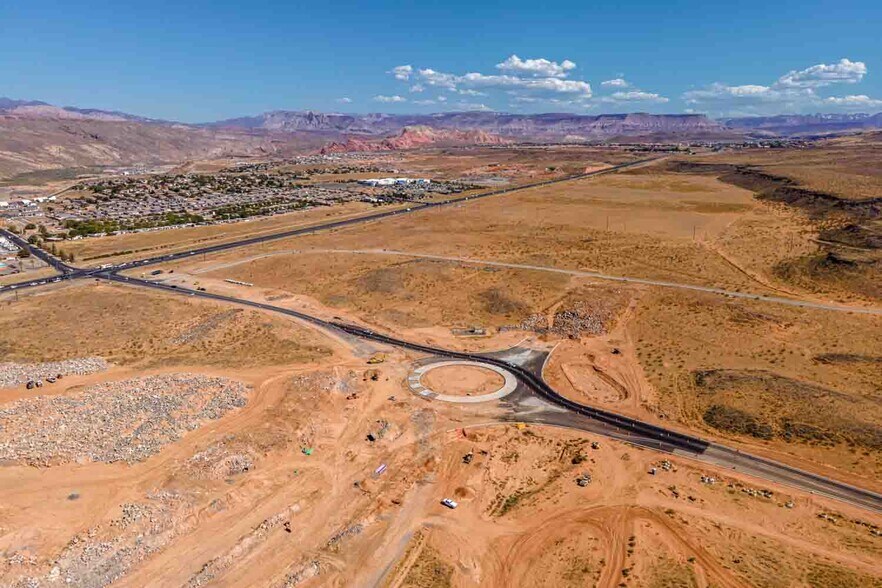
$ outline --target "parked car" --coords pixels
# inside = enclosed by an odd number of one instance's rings
[[[450,509],[454,509],[458,507],[458,503],[457,502],[453,500],[448,498],[444,498],[441,502],[441,504]]]

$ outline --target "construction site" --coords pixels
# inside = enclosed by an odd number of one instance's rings
[[[0,284],[0,584],[7,586],[602,586],[882,586],[882,447],[878,423],[882,310],[872,287],[873,251],[854,251],[818,235],[834,229],[831,219],[752,190],[745,179],[720,166],[746,156],[739,150],[659,157],[617,149],[496,146],[449,154],[431,150],[330,159],[194,163],[192,168],[294,174],[297,166],[357,165],[337,178],[359,186],[394,169],[466,189],[378,206],[354,200],[236,223],[89,237],[63,244],[73,263],[19,233],[4,231],[12,256],[23,250],[41,262],[46,278]],[[854,265],[821,267],[806,260],[830,255],[854,255]],[[869,216],[839,217],[837,227],[872,225]],[[792,157],[786,145],[764,157]]]

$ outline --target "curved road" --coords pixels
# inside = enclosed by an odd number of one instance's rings
[[[681,455],[842,501],[873,511],[882,512],[882,495],[764,458],[735,450],[703,439],[615,413],[579,404],[560,395],[538,375],[520,365],[486,355],[449,350],[398,339],[363,327],[336,321],[327,321],[305,313],[273,305],[123,276],[108,271],[97,274],[97,278],[185,295],[246,306],[290,316],[325,329],[337,330],[361,338],[419,352],[445,357],[486,363],[508,370],[516,376],[520,383],[540,398],[567,411],[568,415],[586,417],[585,423],[570,420],[565,426],[589,430],[640,446]]]

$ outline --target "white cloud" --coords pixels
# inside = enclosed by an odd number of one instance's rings
[[[621,78],[614,78],[616,79],[607,80],[602,82],[601,86],[605,87],[618,88],[625,88],[629,86],[629,83],[625,79]]]
[[[816,88],[838,83],[856,83],[861,81],[868,71],[864,62],[853,62],[845,57],[835,64],[820,64],[798,71],[792,70],[777,80],[777,86],[792,88]]]
[[[576,68],[576,64],[569,60],[565,60],[559,63],[542,58],[534,59],[527,59],[523,60],[516,55],[513,54],[504,61],[496,65],[496,68],[502,71],[538,77],[546,77],[563,78],[567,76],[569,71]]]
[[[413,104],[424,106],[422,105],[433,105],[437,103],[435,100],[429,99],[425,99],[421,100],[412,100]]]
[[[603,97],[599,99],[601,102],[610,103],[633,102],[668,103],[669,99],[656,93],[653,93],[637,90],[631,91],[623,91],[615,92],[609,96]]]
[[[437,101],[440,102],[445,102],[447,101],[447,97],[445,96],[438,96]]]
[[[410,65],[400,65],[395,67],[387,73],[393,74],[396,79],[401,80],[408,80],[413,72],[413,67]]]
[[[687,103],[694,104],[702,102],[741,98],[762,99],[775,99],[779,97],[781,93],[768,86],[756,85],[750,85],[732,86],[720,83],[715,83],[705,89],[686,91],[683,96]]]
[[[450,89],[456,89],[457,77],[452,74],[438,72],[428,68],[426,69],[420,69],[418,72],[419,76],[424,83],[431,86],[440,87]]]
[[[336,102],[342,104],[348,104],[352,102],[351,98],[346,97],[336,98]]]
[[[461,75],[437,71],[429,68],[417,70],[413,76],[418,78],[420,84],[449,90],[465,95],[475,96],[486,95],[482,90],[505,89],[515,89],[531,93],[559,94],[578,95],[588,99],[592,94],[592,89],[588,82],[576,80],[568,80],[557,77],[524,77],[512,75],[484,74],[476,72],[471,72]],[[562,68],[564,64],[554,64]]]
[[[482,103],[462,102],[453,103],[453,107],[460,110],[469,111],[491,111],[492,109],[488,106]]]
[[[837,97],[829,97],[824,100],[825,103],[838,106],[853,108],[868,108],[882,107],[882,99],[873,99],[866,95],[847,95],[849,96]]]
[[[389,96],[381,95],[376,95],[372,100],[383,103],[398,103],[405,102],[408,100],[402,96],[396,95]]]
[[[588,82],[555,78],[525,78],[507,75],[486,75],[473,72],[457,77],[457,83],[468,87],[491,88],[512,88],[531,92],[555,94],[572,94],[581,95],[586,98],[592,96],[592,89]]]
[[[421,84],[418,83],[413,85],[410,88],[410,92],[415,93],[420,93],[424,91],[425,87]]]
[[[879,105],[867,96],[822,97],[817,93],[818,89],[837,84],[851,84],[860,82],[868,71],[864,63],[842,59],[834,64],[818,64],[802,70],[793,70],[782,76],[770,85],[747,84],[743,85],[729,85],[717,82],[705,88],[684,92],[682,98],[690,105],[706,106],[717,114],[774,114],[784,112],[811,112],[823,107],[846,108],[875,107]]]
[[[460,89],[455,91],[460,95],[471,96],[486,96],[487,93],[469,89]]]

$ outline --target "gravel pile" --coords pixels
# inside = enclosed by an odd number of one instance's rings
[[[552,326],[550,331],[555,334],[568,337],[573,339],[577,339],[584,335],[598,335],[606,332],[606,325],[613,319],[613,315],[610,311],[591,308],[583,304],[578,304],[575,308],[563,310],[555,313]]]
[[[0,461],[11,461],[43,466],[76,461],[124,462],[129,463],[143,461],[207,421],[222,418],[228,411],[246,405],[248,388],[240,382],[191,374],[169,374],[98,384],[72,396],[41,396],[17,401],[0,407]]]
[[[30,380],[44,380],[48,377],[59,374],[66,375],[85,375],[102,371],[108,369],[108,363],[100,357],[86,357],[55,362],[37,363],[0,363],[0,388],[12,387],[24,384]]]
[[[553,317],[551,326],[549,326],[547,315],[540,313],[531,314],[517,325],[500,327],[499,331],[518,330],[528,331],[540,334],[552,334],[575,339],[588,335],[599,335],[607,332],[617,313],[615,304],[602,302],[598,303],[578,302],[570,307],[556,312]]]

